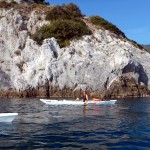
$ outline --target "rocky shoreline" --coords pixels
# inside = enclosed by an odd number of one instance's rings
[[[141,85],[137,84],[134,78],[130,79],[129,79],[125,77],[121,77],[119,83],[118,81],[114,81],[113,85],[112,83],[109,89],[105,89],[101,91],[94,91],[86,89],[90,97],[102,97],[107,99],[112,98],[124,98],[133,97],[131,98],[138,97],[146,97],[150,96],[150,91],[145,85]],[[25,98],[36,97],[51,98],[55,97],[60,98],[81,98],[82,96],[82,89],[78,90],[74,90],[70,88],[58,89],[60,88],[49,86],[51,85],[46,85],[48,86],[44,86],[36,88],[37,89],[31,88],[23,91],[11,90],[13,89],[7,90],[0,90],[0,97],[3,98]]]

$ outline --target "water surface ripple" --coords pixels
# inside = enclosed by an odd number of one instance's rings
[[[135,99],[124,99],[117,101],[117,105],[107,106],[98,105],[88,106],[50,106],[46,105],[37,99],[0,99],[0,113],[7,112],[18,112],[19,114],[15,120],[11,123],[0,123],[0,149],[22,150],[23,149],[34,150],[63,149],[95,149],[101,150],[108,149],[127,149],[148,150],[150,146],[150,98],[139,98]]]

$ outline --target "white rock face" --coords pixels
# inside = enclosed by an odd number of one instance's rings
[[[147,52],[136,47],[131,43],[124,39],[119,39],[109,32],[102,30],[97,30],[90,36],[85,36],[78,40],[72,41],[70,46],[66,48],[60,48],[56,39],[53,38],[44,40],[42,46],[37,45],[29,36],[29,32],[33,33],[38,28],[44,24],[50,23],[45,21],[43,16],[40,20],[34,11],[27,20],[23,20],[23,16],[16,10],[12,9],[8,10],[0,9],[0,16],[4,16],[0,20],[0,90],[4,90],[13,89],[18,91],[32,88],[36,88],[39,86],[44,86],[48,82],[54,87],[61,89],[67,87],[75,91],[86,88],[92,91],[101,91],[110,87],[113,82],[119,80],[119,77],[123,75],[130,78],[133,77],[138,84],[144,85],[150,88],[150,54]]]

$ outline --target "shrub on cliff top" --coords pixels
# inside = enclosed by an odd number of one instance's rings
[[[78,6],[72,3],[66,5],[62,5],[63,9],[67,12],[69,16],[74,17],[82,17],[82,14]]]
[[[68,45],[69,45],[70,42],[69,41],[73,39],[79,38],[84,35],[88,35],[92,33],[91,32],[86,25],[81,19],[82,15],[80,10],[79,7],[72,3],[69,4],[60,6],[57,5],[47,12],[46,16],[46,20],[48,20],[52,21],[51,25],[46,25],[41,28],[38,32],[31,36],[38,44],[42,44],[42,41],[47,38],[55,37],[57,39],[60,46],[60,47],[64,47]]]
[[[54,7],[49,11],[47,12],[45,20],[46,19],[47,20],[51,20],[64,19],[69,19],[69,17],[66,11],[60,6],[56,6]]]
[[[113,24],[98,16],[91,16],[90,19],[91,23],[97,26],[100,26],[107,30],[108,30],[120,36],[125,37],[125,34],[114,25]]]
[[[72,3],[71,3],[67,5],[58,6],[60,5],[58,5],[54,7],[49,11],[47,12],[46,16],[46,20],[50,20],[65,19],[69,19],[81,17],[82,15],[80,10],[79,7]]]
[[[38,32],[31,36],[38,44],[42,44],[42,41],[47,38],[55,37],[57,39],[60,46],[60,47],[64,47],[68,45],[69,45],[69,41],[73,39],[79,38],[84,35],[88,35],[92,33],[91,32],[86,25],[80,22],[74,20],[70,20],[64,19],[66,20],[59,19],[61,20],[56,20],[56,21],[49,25],[44,25]]]

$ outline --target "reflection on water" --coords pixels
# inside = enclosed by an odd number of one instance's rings
[[[84,105],[83,110],[83,115],[86,116],[92,115],[93,116],[100,116],[100,106],[98,105],[94,105],[90,106],[88,105]]]
[[[26,99],[22,100],[18,99],[0,99],[0,112],[18,112],[19,114],[12,124],[0,123],[0,149],[67,149],[149,149],[150,145],[150,137],[149,133],[150,129],[150,100],[147,98],[144,99],[139,99],[131,100],[129,99],[118,101],[116,105],[106,106],[96,105],[88,106],[90,105],[80,106],[54,106],[46,105],[37,99]]]
[[[83,115],[86,116],[88,115],[89,110],[89,106],[88,105],[84,105],[83,110]]]

